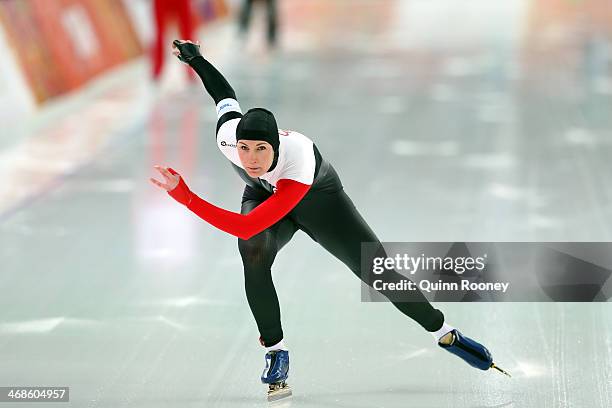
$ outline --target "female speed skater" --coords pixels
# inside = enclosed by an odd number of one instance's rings
[[[240,214],[217,207],[193,193],[179,174],[174,169],[155,166],[166,182],[151,178],[151,182],[167,191],[170,196],[210,224],[238,238],[238,247],[243,262],[246,296],[259,330],[261,344],[266,347],[266,366],[261,377],[262,382],[269,385],[268,399],[273,400],[292,394],[286,383],[289,367],[289,356],[282,329],[279,303],[272,279],[271,268],[278,251],[289,241],[298,229],[303,231],[341,261],[368,285],[372,286],[374,276],[361,276],[361,242],[381,243],[359,213],[344,189],[337,173],[311,140],[298,132],[278,129],[273,113],[263,108],[253,108],[242,114],[235,92],[221,73],[200,54],[199,45],[189,41],[175,40],[173,44],[175,56],[195,70],[215,103],[218,117],[216,128],[216,144],[245,182]],[[461,358],[474,367],[485,370],[495,366],[486,347],[464,335],[445,321],[443,313],[431,305],[418,289],[410,302],[391,302],[399,311],[414,320],[433,336],[439,346]],[[393,270],[387,281],[399,281],[406,278]],[[383,290],[379,293],[389,298],[393,295]]]

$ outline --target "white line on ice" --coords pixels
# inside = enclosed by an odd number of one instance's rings
[[[62,324],[67,325],[65,324],[81,326],[96,324],[99,322],[93,320],[83,319],[68,318],[61,316],[60,317],[56,317],[32,320],[20,321],[0,324],[0,332],[7,334],[39,333],[47,333],[52,331]]]
[[[198,305],[228,305],[228,302],[224,301],[209,299],[193,296],[187,296],[185,297],[173,298],[147,302],[141,302],[137,304],[140,306],[152,306],[156,307],[159,306],[179,308],[183,308]]]

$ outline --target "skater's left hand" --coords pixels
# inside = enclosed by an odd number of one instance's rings
[[[174,40],[172,44],[173,53],[177,58],[183,62],[188,64],[191,60],[199,56],[201,56],[200,51],[200,46],[199,42],[194,43],[190,40]]]
[[[155,165],[154,168],[157,169],[164,178],[167,183],[163,183],[153,178],[150,178],[150,181],[157,186],[162,188],[166,190],[166,191],[170,191],[174,190],[179,183],[180,179],[180,175],[174,171],[170,168],[162,167],[158,165]]]

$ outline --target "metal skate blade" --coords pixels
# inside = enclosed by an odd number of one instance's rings
[[[491,368],[493,368],[497,370],[511,378],[511,375],[507,372],[494,364],[493,365],[492,363]]]
[[[284,387],[273,390],[269,390],[268,393],[267,400],[270,402],[278,401],[291,396],[292,392],[291,388],[287,385],[284,386]]]

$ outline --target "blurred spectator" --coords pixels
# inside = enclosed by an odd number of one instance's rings
[[[276,0],[263,0],[260,2],[265,2],[267,10],[267,40],[270,45],[275,45],[277,38],[277,15]],[[244,0],[243,6],[240,15],[239,24],[241,33],[245,35],[249,28],[253,4],[256,0]]]
[[[192,11],[191,0],[154,0],[154,14],[156,31],[155,36],[152,53],[152,74],[154,80],[158,80],[161,75],[163,67],[165,54],[165,50],[169,48],[170,40],[166,41],[165,36],[165,32],[170,23],[176,19],[178,23],[179,34],[181,39],[193,39],[194,29],[194,17]]]

